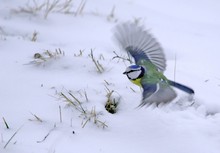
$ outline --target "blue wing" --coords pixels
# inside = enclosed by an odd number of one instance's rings
[[[166,63],[165,56],[163,50],[160,45],[152,35],[142,27],[141,27],[136,24],[128,22],[122,24],[120,24],[116,27],[115,32],[115,37],[120,46],[125,50],[134,58],[135,62],[137,65],[141,65],[141,61],[144,60],[150,61],[152,63],[157,67],[157,69],[163,72],[166,68]]]
[[[179,83],[169,80],[168,79],[169,85],[173,85],[172,86],[177,88],[189,94],[195,94],[194,90],[191,88]]]
[[[141,104],[138,106],[142,107],[146,105],[150,105],[154,103],[154,104],[158,105],[162,103],[167,103],[172,101],[177,96],[175,92],[169,85],[162,81],[160,82],[155,84],[145,83],[147,82],[142,82],[143,92],[143,98]]]

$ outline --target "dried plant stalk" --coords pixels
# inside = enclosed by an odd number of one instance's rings
[[[77,98],[70,92],[65,93],[61,92],[58,94],[64,101],[65,102],[66,102],[71,106],[80,113],[80,117],[83,119],[82,122],[82,128],[84,128],[87,124],[88,122],[92,122],[94,124],[98,127],[100,127],[104,128],[108,127],[106,123],[100,120],[99,117],[101,114],[101,112],[96,112],[95,107],[90,111],[88,109],[84,108],[81,101]]]

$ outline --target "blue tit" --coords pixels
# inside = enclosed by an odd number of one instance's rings
[[[141,107],[147,105],[154,104],[158,105],[162,103],[168,103],[172,101],[177,95],[172,87],[175,87],[191,95],[194,95],[194,90],[184,85],[170,80],[166,78],[163,74],[166,68],[166,60],[164,52],[161,46],[153,36],[147,31],[142,27],[134,23],[126,22],[116,26],[114,35],[119,46],[128,53],[128,55],[133,57],[136,65],[132,65],[126,68],[125,72],[123,74],[127,75],[128,79],[135,84],[143,88],[142,100],[139,106]]]

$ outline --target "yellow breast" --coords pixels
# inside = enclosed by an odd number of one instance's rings
[[[141,86],[141,78],[137,78],[139,79],[131,80],[130,79],[131,82],[139,86]]]

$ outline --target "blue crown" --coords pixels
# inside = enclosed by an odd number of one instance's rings
[[[129,68],[134,69],[138,69],[142,66],[136,65],[132,65],[130,66],[129,67]]]

